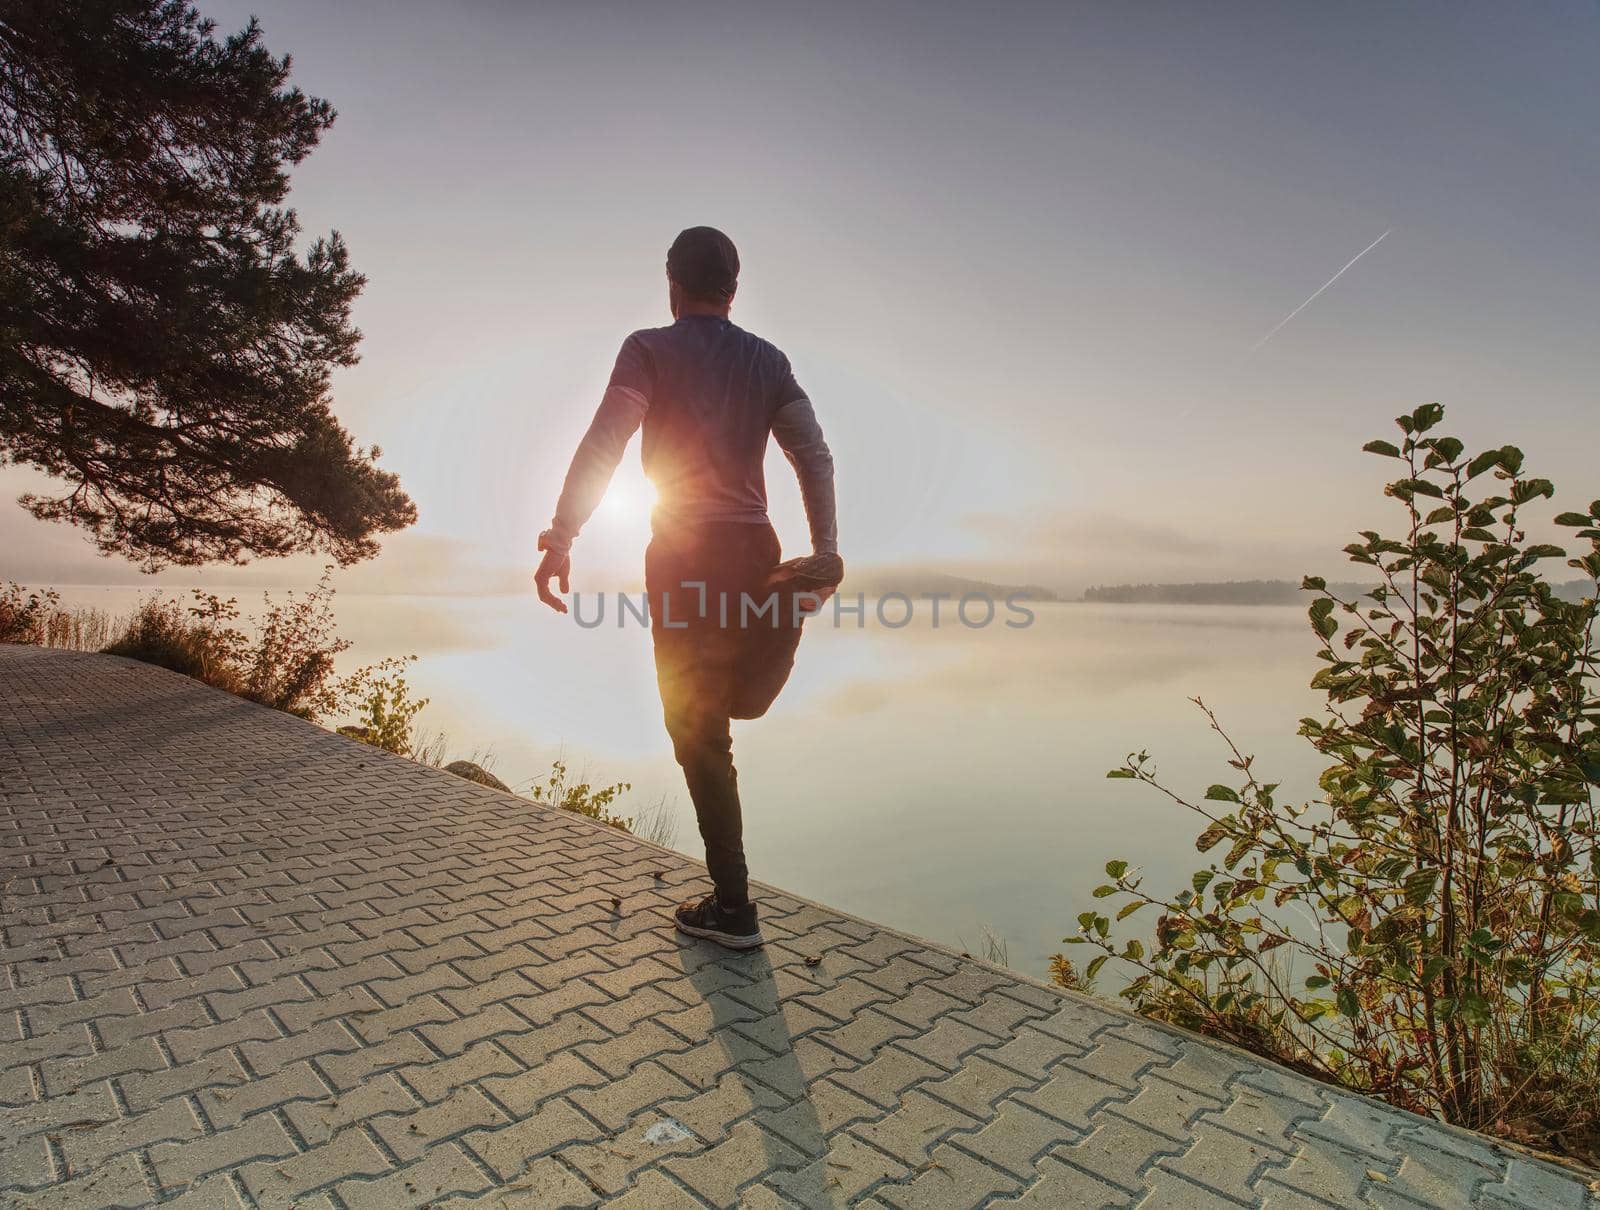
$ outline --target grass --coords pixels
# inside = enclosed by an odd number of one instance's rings
[[[631,831],[642,838],[665,847],[674,848],[677,836],[679,823],[675,800],[669,801],[664,794],[657,801],[632,820]]]
[[[0,592],[0,642],[16,643],[76,651],[100,651],[111,641],[119,622],[104,610],[83,607],[63,608],[56,590],[29,592],[21,585],[9,582]]]
[[[176,601],[153,599],[146,602],[116,629],[117,637],[103,648],[104,653],[133,659],[170,669],[231,693],[240,693],[244,679],[241,671],[219,646],[212,631],[194,623]]]
[[[998,966],[1011,967],[1008,940],[991,926],[980,922],[977,946],[969,944],[963,934],[957,933],[957,941],[963,956],[974,957],[974,952],[985,961]]]

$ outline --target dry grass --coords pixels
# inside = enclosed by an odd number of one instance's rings
[[[63,608],[56,590],[29,591],[19,584],[9,582],[0,592],[0,641],[76,651],[98,651],[104,648],[118,627],[118,620],[103,610],[92,608]]]

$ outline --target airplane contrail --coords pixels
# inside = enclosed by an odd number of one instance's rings
[[[1392,229],[1387,230],[1348,262],[1317,290],[1286,316],[1252,347],[1251,354],[1257,351],[1279,331],[1305,309],[1363,257],[1375,248],[1391,233]]]

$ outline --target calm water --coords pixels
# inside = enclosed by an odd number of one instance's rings
[[[1195,867],[1198,819],[1137,784],[1103,778],[1131,749],[1148,748],[1172,784],[1199,793],[1212,781],[1231,780],[1224,750],[1188,697],[1203,696],[1266,775],[1303,794],[1312,787],[1321,759],[1293,731],[1319,700],[1306,686],[1317,665],[1310,630],[1299,608],[1060,605],[1036,606],[1037,622],[1025,630],[931,627],[925,614],[904,629],[834,629],[809,623],[794,678],[766,719],[734,725],[752,875],[764,881],[946,943],[978,948],[984,926],[1007,941],[1011,965],[1041,975],[1113,856],[1144,866],[1154,885],[1175,885]],[[699,856],[694,820],[660,721],[647,632],[637,628],[584,630],[520,597],[466,598],[340,595],[340,631],[355,641],[347,666],[414,651],[413,685],[431,701],[419,720],[422,730],[446,732],[452,757],[489,751],[494,772],[519,788],[561,758],[595,782],[631,781],[625,814],[666,799],[677,820],[676,847]],[[139,595],[131,589],[65,589],[67,601],[125,611]]]

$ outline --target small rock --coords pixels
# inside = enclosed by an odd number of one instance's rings
[[[444,771],[470,781],[504,791],[510,791],[510,786],[476,763],[464,760],[456,760],[444,766]]]

